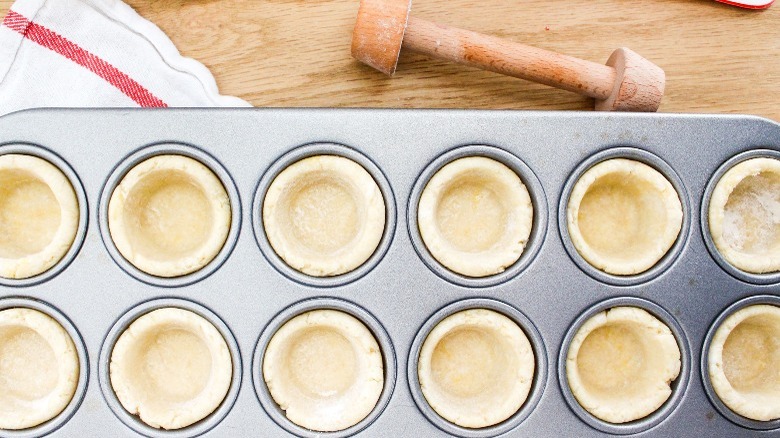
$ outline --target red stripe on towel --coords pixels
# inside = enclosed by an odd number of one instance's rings
[[[53,31],[29,20],[17,12],[10,10],[1,24],[21,34],[26,38],[38,44],[55,52],[89,70],[115,87],[142,107],[165,107],[169,106],[132,78],[109,63]]]

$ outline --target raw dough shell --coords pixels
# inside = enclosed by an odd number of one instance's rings
[[[232,360],[226,341],[218,330],[206,319],[190,311],[177,308],[161,308],[145,314],[138,318],[121,334],[113,348],[109,368],[111,385],[122,406],[132,415],[138,415],[143,422],[154,428],[179,429],[193,424],[207,417],[221,405],[230,387],[232,376]]]
[[[567,355],[566,370],[569,387],[580,405],[592,415],[606,422],[617,424],[641,419],[655,412],[671,395],[670,383],[678,377],[681,369],[680,350],[674,336],[666,325],[646,311],[635,307],[616,307],[593,316],[581,326],[572,340]]]
[[[518,175],[507,166],[493,159],[475,156],[457,159],[446,165],[434,174],[423,190],[419,201],[417,222],[423,242],[434,258],[447,268],[459,274],[471,277],[484,277],[500,273],[519,259],[530,236],[533,218],[533,205],[528,191]]]
[[[122,256],[135,267],[149,274],[161,277],[178,277],[197,271],[211,262],[224,246],[230,229],[231,209],[229,198],[221,181],[211,170],[195,159],[180,155],[158,155],[139,163],[126,174],[112,194],[108,208],[108,223],[111,237]]]
[[[535,358],[530,342],[520,327],[509,318],[495,311],[484,309],[470,309],[453,314],[439,322],[427,336],[421,348],[418,363],[418,376],[423,395],[432,408],[445,419],[459,426],[470,428],[482,428],[495,425],[507,419],[517,412],[526,401],[534,379],[535,367]]]
[[[344,312],[335,310],[314,310],[296,316],[280,327],[272,337],[266,349],[263,360],[263,376],[273,400],[285,411],[288,419],[299,426],[315,431],[326,432],[343,430],[360,422],[374,409],[384,387],[384,371],[382,354],[375,338],[368,328],[356,318]]]
[[[45,272],[58,263],[71,248],[79,227],[79,205],[73,188],[67,177],[54,165],[43,159],[29,155],[8,154],[0,156],[0,277],[15,279],[29,278]]]
[[[277,175],[268,189],[263,202],[263,224],[267,238],[276,254],[291,267],[308,275],[319,277],[334,276],[350,272],[365,263],[377,249],[385,228],[385,200],[375,180],[360,164],[340,156],[321,155],[305,158],[289,166]]]
[[[678,238],[682,225],[683,213],[679,195],[672,185],[660,172],[645,164],[634,160],[615,158],[598,163],[582,174],[572,189],[567,208],[568,231],[576,250],[592,266],[607,273],[617,275],[634,275],[647,271],[663,258]]]
[[[740,162],[727,171],[716,184],[711,196],[709,208],[709,227],[714,244],[725,260],[742,271],[759,274],[780,271],[780,160],[769,158],[754,158]]]
[[[780,419],[780,308],[770,305],[753,305],[744,308],[727,317],[717,329],[711,343],[708,354],[709,374],[713,389],[724,404],[739,415],[756,421],[767,421]]]
[[[73,341],[64,328],[51,317],[39,311],[26,308],[13,308],[0,311],[0,430],[14,430],[31,428],[54,418],[66,408],[75,394],[79,377],[80,365]]]

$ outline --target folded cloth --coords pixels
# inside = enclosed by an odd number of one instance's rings
[[[247,102],[236,97],[220,95],[215,80],[206,67],[195,60],[181,56],[169,38],[155,25],[139,16],[132,8],[119,0],[17,0],[0,25],[0,115],[31,107],[173,107],[250,106]]]

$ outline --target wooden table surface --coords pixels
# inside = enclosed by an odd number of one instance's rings
[[[390,79],[350,58],[351,35],[359,0],[127,0],[130,5],[165,31],[184,55],[200,60],[213,72],[222,93],[239,96],[258,106],[290,106],[488,108],[581,110],[592,108],[592,101],[584,97],[520,80],[425,58],[415,54],[402,54],[396,75]],[[751,113],[780,121],[780,4],[761,12],[738,9],[708,0],[482,0],[414,0],[412,15],[506,38],[602,63],[616,47],[627,46],[662,67],[667,75],[666,93],[660,112]],[[4,15],[13,1],[0,0],[0,14]]]

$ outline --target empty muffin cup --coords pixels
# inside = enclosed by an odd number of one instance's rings
[[[741,162],[726,171],[717,183],[711,195],[708,214],[710,233],[717,249],[726,261],[738,269],[749,273],[762,274],[780,271],[780,160],[772,158],[753,158]]]
[[[681,231],[683,216],[681,201],[677,192],[667,178],[650,166],[639,161],[622,158],[613,158],[596,164],[581,175],[573,187],[568,202],[566,216],[569,236],[578,253],[592,266],[609,274],[625,276],[638,274],[647,271],[663,258],[676,241]]]
[[[436,325],[422,344],[417,365],[420,386],[424,397],[433,410],[446,420],[464,428],[482,428],[495,425],[509,418],[521,408],[527,399],[534,379],[535,359],[531,344],[522,329],[513,321],[501,313],[486,309],[468,309],[450,315]]]
[[[75,394],[79,378],[80,364],[74,343],[70,336],[62,326],[48,315],[36,310],[25,308],[12,308],[0,311],[0,430],[14,430],[25,429],[40,425],[58,416],[68,405]]]
[[[772,305],[761,304],[747,306],[727,317],[716,330],[708,351],[709,376],[714,391],[724,404],[734,412],[748,419],[760,421],[768,421],[780,419],[780,308]]]
[[[437,261],[453,272],[470,277],[484,277],[501,273],[519,259],[531,234],[533,218],[533,206],[528,190],[516,173],[501,162],[487,157],[473,156],[458,159],[449,163],[436,172],[427,183],[420,197],[417,213],[417,225],[426,248]]]
[[[680,348],[669,327],[648,312],[637,307],[615,307],[592,316],[578,330],[571,341],[566,357],[566,376],[569,387],[577,402],[591,415],[608,423],[621,424],[644,418],[659,409],[670,396],[672,392],[670,385],[681,372],[681,357]]]
[[[376,251],[385,229],[386,213],[385,200],[377,183],[366,169],[351,159],[333,155],[318,155],[305,158],[292,164],[283,170],[274,178],[265,195],[262,208],[262,225],[269,242],[275,253],[290,267],[310,276],[325,277],[340,275],[354,270],[364,264]]]
[[[299,426],[318,432],[330,432],[343,430],[357,424],[369,415],[376,406],[384,386],[384,370],[382,353],[374,335],[361,321],[345,312],[327,309],[309,311],[294,317],[282,325],[273,335],[269,342],[263,357],[262,366],[263,378],[274,401],[285,413],[289,420]]]
[[[225,244],[230,228],[232,212],[228,195],[220,179],[207,167],[197,160],[183,155],[158,155],[145,160],[130,169],[113,191],[108,206],[108,226],[111,238],[117,249],[126,260],[140,270],[148,274],[160,277],[179,277],[199,270],[213,260]]]
[[[142,315],[130,324],[119,337],[111,352],[109,370],[111,387],[124,409],[132,415],[137,415],[143,423],[155,428],[180,429],[196,423],[210,415],[221,405],[227,394],[231,384],[233,369],[232,359],[226,341],[215,326],[203,317],[193,312],[178,308],[168,307],[158,309]]]
[[[67,177],[56,167],[44,159],[28,155],[14,154],[0,155],[0,277],[15,279],[29,278],[45,272],[58,263],[70,249],[75,239],[79,225],[79,206],[75,191]]]

